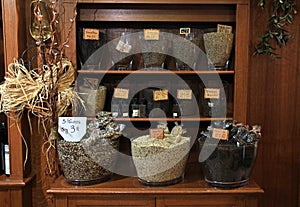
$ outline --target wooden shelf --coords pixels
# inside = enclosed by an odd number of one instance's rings
[[[103,183],[93,185],[83,186],[76,186],[68,184],[63,176],[59,177],[52,186],[47,192],[51,194],[69,194],[67,195],[76,194],[102,194],[106,195],[127,194],[140,194],[147,195],[151,194],[156,195],[166,195],[179,194],[181,195],[186,194],[190,195],[201,194],[209,194],[213,195],[220,194],[260,194],[264,192],[252,179],[247,186],[242,187],[233,189],[222,189],[214,188],[208,185],[204,180],[201,172],[201,168],[199,163],[188,163],[187,169],[186,171],[184,180],[180,183],[173,185],[162,187],[150,187],[143,185],[139,183],[136,177],[126,177],[118,175],[114,175],[112,179]]]
[[[207,22],[233,22],[236,20],[236,16],[234,2],[224,2],[227,4],[211,5],[209,1],[190,1],[190,3],[182,1],[172,2],[160,2],[159,8],[153,6],[153,1],[125,1],[121,4],[111,4],[112,2],[108,1],[94,6],[89,5],[87,6],[79,4],[80,9],[79,12],[79,21],[109,21],[130,22],[128,21],[137,22],[148,22],[152,21],[159,22],[200,22],[198,21]],[[81,1],[78,3],[87,3],[92,1]],[[179,8],[181,11],[177,12]]]
[[[230,75],[234,74],[234,70],[212,70],[206,71],[208,70],[187,71],[167,70],[122,70],[78,70],[78,73],[81,74],[108,74],[112,75],[114,74],[119,75],[136,74],[145,75],[150,74],[148,75],[153,75],[158,74],[156,75],[169,74],[185,75],[189,75],[204,74],[202,75],[208,74],[206,75],[213,74],[226,75]]]
[[[188,121],[192,122],[205,121],[209,121],[226,120],[233,120],[233,118],[231,117],[209,118],[211,117],[193,117],[189,118],[183,117],[185,118],[114,118],[115,121],[126,121],[139,122],[156,121],[160,121],[165,120],[169,122],[184,122]]]
[[[32,182],[32,181],[35,177],[36,176],[32,175],[23,179],[24,180],[19,180],[11,179],[7,176],[5,175],[1,175],[0,178],[0,188],[6,188],[19,187],[23,187],[27,185],[28,183]]]

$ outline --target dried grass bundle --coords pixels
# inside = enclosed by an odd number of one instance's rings
[[[37,117],[45,119],[58,117],[64,114],[70,105],[76,100],[81,100],[77,94],[73,89],[73,86],[75,78],[75,70],[71,62],[66,59],[62,59],[62,61],[58,63],[59,65],[53,65],[50,67],[46,65],[43,65],[43,73],[39,74],[37,69],[29,71],[21,62],[16,61],[8,66],[8,72],[4,82],[0,85],[1,103],[1,108],[0,112],[3,112],[7,114],[13,113],[20,117],[25,108]],[[54,103],[56,107],[52,107]]]

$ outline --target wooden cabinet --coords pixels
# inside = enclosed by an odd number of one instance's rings
[[[64,40],[70,33],[69,42],[70,47],[64,52],[77,67],[79,76],[108,76],[107,80],[111,82],[117,78],[134,74],[136,78],[145,76],[162,77],[175,74],[186,79],[196,76],[208,76],[212,74],[216,74],[222,77],[227,76],[233,85],[232,115],[217,118],[205,117],[175,118],[167,117],[166,121],[170,122],[181,121],[208,123],[214,120],[234,119],[242,122],[246,122],[247,97],[248,51],[249,29],[249,0],[217,0],[213,1],[201,0],[189,0],[185,1],[179,0],[172,1],[166,0],[156,0],[152,1],[142,0],[109,1],[105,0],[78,0],[76,5],[71,0],[64,0],[61,5],[64,9],[62,25],[66,28],[70,26],[74,13],[75,5],[78,14],[76,24],[71,30],[64,30],[63,36]],[[89,27],[97,24],[114,27],[115,25],[130,26],[137,28],[150,27],[156,23],[162,25],[182,25],[197,24],[206,27],[220,23],[232,25],[234,29],[235,41],[231,69],[221,71],[211,71],[199,68],[194,71],[156,71],[108,70],[111,68],[96,67],[91,70],[84,68],[78,62],[78,44],[76,44],[77,27],[85,23]],[[199,162],[193,167],[192,162],[198,160],[194,153],[187,167],[188,169],[183,182],[175,185],[162,187],[146,187],[139,183],[135,177],[123,177],[116,174],[112,180],[99,184],[88,186],[74,186],[67,184],[64,177],[59,177],[47,192],[52,195],[55,206],[73,207],[78,206],[155,206],[159,207],[172,206],[191,206],[196,207],[217,206],[256,207],[259,196],[263,191],[253,180],[247,186],[235,189],[219,189],[213,188],[206,184],[200,171]],[[134,122],[142,125],[146,122],[151,121],[158,122],[161,118],[116,118],[115,120],[127,123]]]

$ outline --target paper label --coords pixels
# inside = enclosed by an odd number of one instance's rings
[[[159,101],[168,100],[168,90],[156,90],[154,91],[153,92],[153,100],[155,101]]]
[[[64,140],[71,142],[79,142],[83,137],[86,133],[86,127],[87,117],[59,117],[58,124],[58,131],[60,135],[64,138]]]
[[[218,33],[222,33],[231,34],[232,32],[232,26],[218,24],[217,27],[217,31]]]
[[[129,89],[117,88],[114,89],[114,93],[113,97],[115,98],[128,99],[129,95]]]
[[[212,88],[205,88],[204,91],[204,98],[207,99],[219,99],[220,97],[220,89]]]
[[[192,90],[177,90],[177,98],[180,99],[191,100],[192,98]]]
[[[164,138],[164,130],[162,129],[150,129],[150,136],[151,138],[162,139]]]
[[[227,130],[222,129],[214,128],[212,133],[212,137],[216,139],[224,140],[228,140],[229,131]]]
[[[160,30],[156,29],[144,29],[144,40],[159,40],[159,38]]]
[[[116,47],[116,51],[117,50],[120,52],[125,53],[129,53],[131,50],[132,46],[128,44],[127,44],[120,40],[117,45]]]
[[[99,36],[100,30],[98,29],[94,29],[84,28],[83,31],[83,39],[86,40],[99,40]]]
[[[190,34],[190,28],[180,28],[180,34]]]

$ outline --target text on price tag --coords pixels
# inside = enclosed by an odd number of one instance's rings
[[[115,98],[128,99],[129,95],[129,89],[117,88],[115,88],[114,91],[113,97]]]
[[[220,89],[212,88],[205,88],[204,91],[204,98],[207,99],[219,99],[220,97]]]
[[[224,140],[228,140],[229,131],[227,130],[215,128],[213,130],[212,137],[216,139]]]
[[[162,139],[164,138],[164,130],[162,129],[150,129],[150,136],[151,138]]]
[[[168,90],[156,90],[154,91],[153,92],[153,100],[155,101],[159,101],[168,100]]]
[[[59,117],[58,124],[58,131],[60,135],[64,138],[64,140],[71,142],[79,142],[83,137],[86,133],[86,127],[87,117]]]
[[[85,28],[83,30],[83,39],[86,40],[99,40],[99,33],[100,33],[99,29],[95,29]]]
[[[159,38],[160,30],[156,29],[145,29],[144,32],[144,40],[159,40]]]
[[[192,90],[177,90],[177,98],[180,99],[191,100],[192,98]]]

